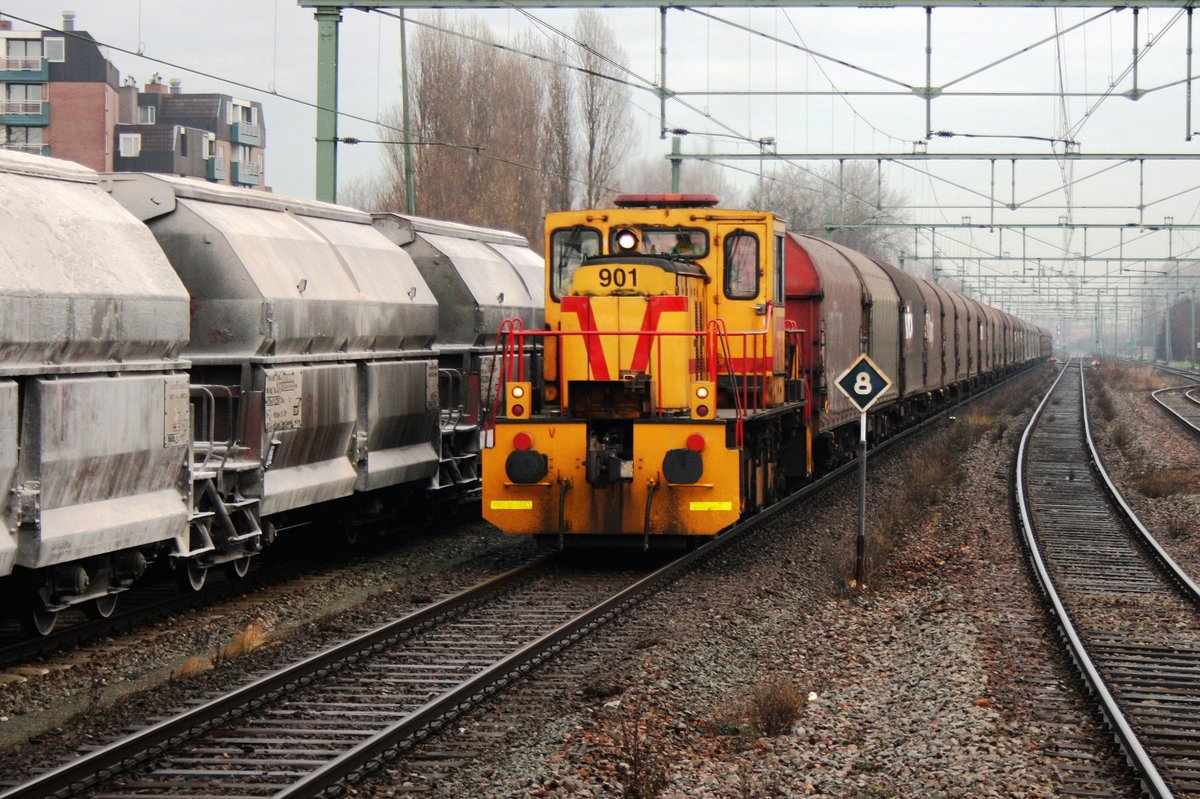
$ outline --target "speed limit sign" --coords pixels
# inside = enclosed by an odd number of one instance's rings
[[[837,379],[836,384],[841,391],[864,414],[875,402],[878,398],[892,386],[892,382],[872,360],[864,353]]]

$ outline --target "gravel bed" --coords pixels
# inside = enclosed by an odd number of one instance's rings
[[[725,553],[456,724],[455,728],[350,790],[357,796],[556,796],[769,797],[1047,797],[1060,795],[1064,764],[1054,758],[1054,731],[1067,727],[1083,739],[1105,740],[1086,704],[1072,695],[1073,673],[1055,649],[1013,525],[1009,485],[1013,450],[1033,398],[1046,385],[1047,367],[1007,396],[1020,410],[970,410],[935,432],[917,453],[873,457],[868,502],[873,536],[885,532],[892,546],[875,550],[866,592],[849,587],[858,489],[851,478],[802,510],[770,520],[753,544]],[[44,664],[49,674],[0,687],[0,732],[12,739],[49,726],[29,743],[0,752],[5,775],[17,776],[134,721],[244,681],[273,665],[451,590],[529,551],[482,526],[448,537],[417,541],[384,560],[362,564],[281,597],[250,598],[224,613],[208,611]],[[214,652],[254,619],[267,622],[276,643],[187,679],[168,679],[189,655]],[[770,682],[799,693],[799,714],[781,735],[758,734],[749,705],[753,692]],[[961,475],[923,501],[924,512],[899,520],[890,511],[909,497],[923,467],[962,449]],[[1030,697],[1050,685],[1068,711],[1046,720],[1047,701]],[[960,447],[953,428],[969,424],[989,430],[969,447]],[[1089,757],[1119,775],[1117,759],[1104,744]],[[1138,795],[1115,776],[1100,788],[1115,796]],[[384,597],[355,607],[373,588]],[[66,724],[64,707],[85,715]]]
[[[1146,387],[1146,369],[1129,374],[1120,372],[1090,373],[1088,387],[1093,437],[1107,472],[1144,526],[1194,580],[1200,577],[1200,484],[1200,438],[1184,430],[1154,401]],[[1147,496],[1137,485],[1137,478],[1159,470],[1190,470],[1194,481],[1192,489],[1160,497]],[[1101,377],[1113,404],[1110,420],[1097,405],[1098,393],[1095,379]],[[1178,378],[1161,377],[1154,387],[1179,385]]]

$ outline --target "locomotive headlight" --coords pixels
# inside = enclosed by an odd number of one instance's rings
[[[532,387],[530,383],[522,381],[509,384],[506,390],[507,415],[509,418],[520,419],[528,418],[530,411],[528,400]]]
[[[693,384],[692,391],[689,401],[691,416],[695,418],[707,419],[712,416],[716,402],[716,385],[711,381],[704,381]]]
[[[629,229],[623,229],[618,232],[615,239],[618,248],[623,251],[632,251],[636,249],[638,245],[638,237],[636,231]]]

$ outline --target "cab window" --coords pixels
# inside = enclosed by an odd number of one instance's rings
[[[759,242],[756,235],[741,230],[726,235],[724,243],[725,277],[725,295],[731,299],[753,299],[759,294]]]
[[[692,260],[708,256],[709,248],[708,232],[702,228],[637,226],[638,242],[637,249],[640,254],[651,255],[661,255]],[[617,242],[617,237],[620,232],[630,228],[620,227],[611,231],[610,252],[616,254],[623,251]]]
[[[598,230],[581,226],[553,230],[550,241],[550,255],[552,267],[551,291],[554,298],[558,299],[570,292],[574,273],[585,259],[601,255],[601,235]]]
[[[785,301],[785,240],[783,235],[775,235],[775,260],[774,269],[775,283],[774,300],[776,308],[783,309]]]

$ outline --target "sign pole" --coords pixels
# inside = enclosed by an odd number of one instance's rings
[[[867,461],[867,414],[872,405],[893,385],[890,379],[864,352],[837,379],[836,386],[860,412],[860,430],[858,452],[859,470],[859,493],[854,584],[861,590],[865,580],[866,510]]]
[[[866,501],[867,479],[867,413],[863,411],[860,415],[860,434],[858,450],[859,470],[858,525],[856,543],[855,583],[859,590],[863,590],[866,534]]]

